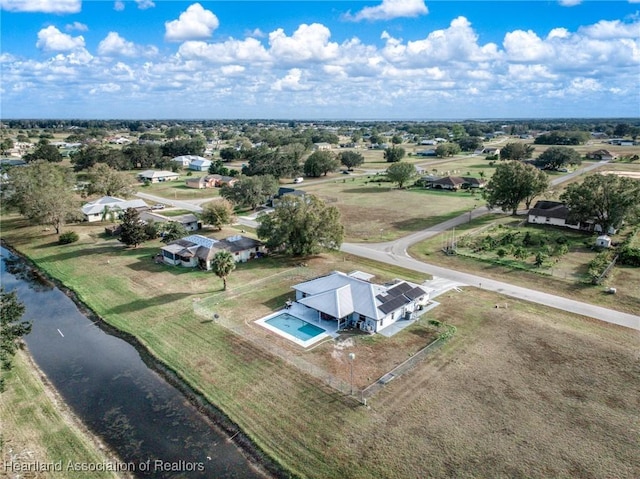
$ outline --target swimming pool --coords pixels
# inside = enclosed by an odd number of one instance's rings
[[[257,323],[270,330],[300,345],[306,347],[322,339],[328,335],[326,330],[313,324],[307,322],[286,312],[282,312],[274,316],[258,320]]]

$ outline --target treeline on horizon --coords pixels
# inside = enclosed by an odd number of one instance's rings
[[[615,130],[617,125],[624,124],[631,126],[640,127],[640,118],[557,118],[555,119],[516,119],[450,120],[361,120],[293,120],[271,119],[233,119],[199,120],[156,119],[140,120],[96,119],[92,120],[82,119],[5,119],[0,122],[5,128],[18,129],[43,129],[66,130],[71,128],[125,130],[141,133],[163,127],[176,126],[207,129],[211,128],[232,127],[243,129],[264,126],[278,126],[292,128],[301,128],[313,125],[328,128],[375,128],[379,131],[394,129],[412,134],[423,134],[433,129],[443,127],[447,128],[457,124],[464,126],[469,135],[469,129],[480,134],[490,133],[508,127],[507,133],[516,134],[531,131],[551,131],[558,130],[603,132]]]

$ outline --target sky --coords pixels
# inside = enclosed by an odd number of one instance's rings
[[[0,118],[165,119],[437,120],[503,118],[640,117],[640,0],[618,1],[560,0],[542,1],[435,1],[415,0],[315,1],[20,0],[0,0]]]

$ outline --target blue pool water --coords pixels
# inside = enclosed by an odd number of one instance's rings
[[[287,313],[282,313],[265,321],[268,324],[303,341],[306,341],[326,332],[325,330],[291,315]]]

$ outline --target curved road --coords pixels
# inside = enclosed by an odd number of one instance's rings
[[[396,265],[471,286],[475,286],[517,298],[634,329],[640,330],[640,316],[621,312],[565,298],[467,273],[452,270],[428,264],[410,257],[407,251],[409,247],[469,221],[471,217],[475,218],[490,213],[486,207],[481,207],[435,226],[412,234],[391,242],[368,244],[344,243],[340,249],[347,253],[372,259],[389,264]],[[606,162],[601,162],[587,166],[567,175],[553,179],[552,184],[559,184],[600,166]]]

